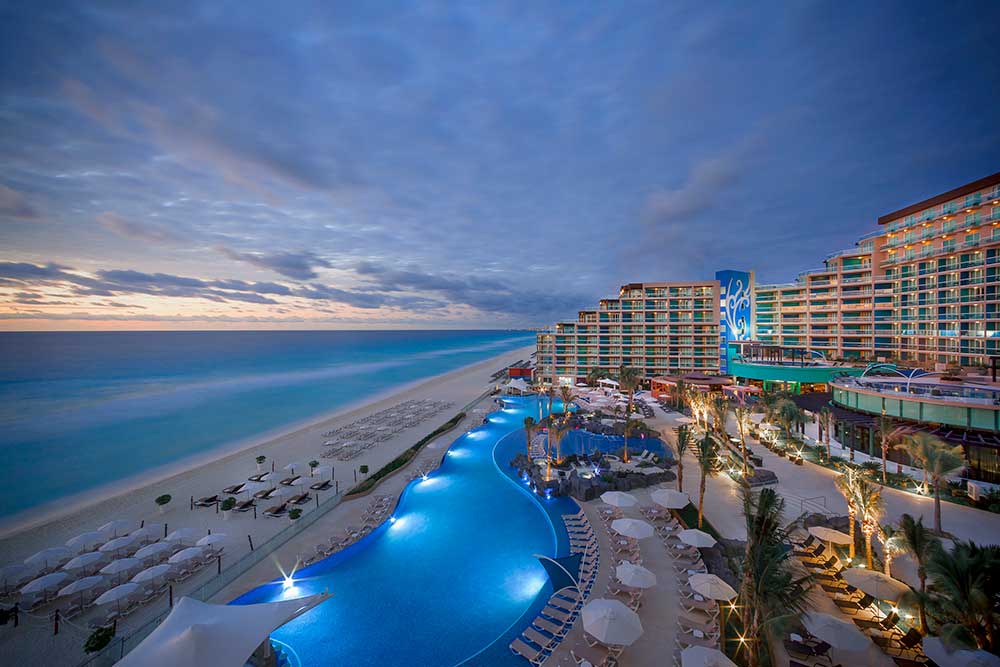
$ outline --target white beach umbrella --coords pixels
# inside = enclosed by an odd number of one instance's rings
[[[895,602],[903,595],[911,590],[909,586],[902,582],[880,572],[863,568],[848,568],[841,573],[846,582],[880,600]]]
[[[171,569],[171,565],[167,564],[159,564],[143,570],[136,574],[130,581],[133,583],[142,583],[155,580],[156,579],[167,574]]]
[[[57,596],[66,596],[84,592],[97,586],[104,581],[104,577],[99,575],[94,575],[79,579],[65,586],[58,591]]]
[[[202,531],[193,528],[187,527],[173,531],[165,537],[163,541],[168,542],[193,543],[202,536]]]
[[[686,544],[700,548],[707,548],[716,545],[716,540],[709,534],[697,529],[685,529],[678,533],[679,539]]]
[[[629,518],[616,519],[611,524],[611,529],[621,535],[637,539],[643,539],[654,536],[655,532],[653,526],[646,522],[641,520]]]
[[[94,566],[106,558],[106,554],[98,551],[94,551],[85,553],[75,557],[64,565],[61,569],[68,571],[83,569]]]
[[[581,614],[585,631],[600,642],[607,645],[622,646],[632,645],[642,634],[643,630],[639,616],[620,601],[607,599],[596,599],[587,603],[582,609]]]
[[[133,554],[133,557],[139,559],[144,559],[152,557],[159,556],[165,552],[172,552],[175,548],[172,543],[164,542],[155,542],[141,548]]]
[[[31,566],[35,566],[45,568],[59,564],[71,558],[73,554],[68,548],[59,546],[47,548],[40,551],[25,559],[24,564]]]
[[[299,462],[293,462],[283,467],[283,470],[291,472],[294,474],[297,469],[301,470],[302,468],[306,467],[303,463]]]
[[[631,507],[637,505],[637,499],[632,495],[624,492],[614,491],[609,491],[602,494],[600,498],[605,503],[619,508],[626,507]]]
[[[263,482],[247,482],[239,493],[246,493],[251,495],[266,489],[271,488],[270,484]]]
[[[58,571],[42,576],[31,581],[20,590],[21,594],[41,593],[56,588],[70,577],[66,572]]]
[[[141,538],[149,538],[158,539],[164,535],[164,524],[160,523],[147,523],[141,528],[131,533]]]
[[[949,650],[939,637],[924,637],[922,644],[925,655],[938,665],[952,667],[1000,667],[1000,657],[983,650],[973,650],[965,649]]]
[[[321,465],[312,470],[312,476],[324,476],[332,473],[332,468],[328,465]]]
[[[840,545],[851,545],[852,539],[849,535],[834,529],[822,526],[813,526],[808,529],[809,533],[820,540]]]
[[[690,502],[690,497],[685,493],[671,489],[657,489],[650,494],[652,501],[657,504],[668,509],[681,509],[687,506]]]
[[[692,646],[685,649],[681,652],[681,667],[739,667],[723,653],[717,649],[700,646]]]
[[[732,587],[719,577],[712,574],[698,573],[690,576],[689,581],[689,585],[692,590],[708,599],[719,601],[726,601],[731,600],[736,597],[737,593]]]
[[[65,543],[66,547],[78,553],[84,551],[90,550],[107,540],[107,536],[99,531],[89,531],[80,534],[72,538]]]
[[[120,519],[110,521],[99,527],[97,530],[107,536],[116,537],[129,531],[134,524],[134,522]]]
[[[227,541],[228,539],[227,535],[223,533],[214,533],[204,536],[196,542],[196,546],[210,546]]]
[[[615,574],[618,581],[627,586],[634,588],[650,588],[656,585],[657,581],[655,574],[642,566],[626,561],[616,567]]]
[[[309,484],[313,482],[313,478],[305,476],[301,476],[291,482],[288,486],[298,487],[303,486]]]
[[[825,613],[809,612],[803,615],[802,621],[807,631],[812,635],[826,642],[835,648],[845,651],[851,652],[864,650],[871,646],[872,641],[853,624]]]
[[[201,557],[204,553],[202,547],[189,547],[178,552],[168,559],[168,563],[173,564],[179,564],[195,558]]]
[[[109,553],[127,548],[139,540],[140,536],[134,534],[130,534],[112,539],[100,547],[98,551],[105,553]]]
[[[115,587],[107,591],[101,595],[95,600],[95,604],[100,605],[104,605],[114,602],[118,602],[142,589],[137,583],[126,582]]]
[[[142,563],[140,559],[129,557],[115,560],[102,568],[100,572],[107,575],[117,575],[138,568]]]

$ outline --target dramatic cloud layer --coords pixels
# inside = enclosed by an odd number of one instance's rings
[[[708,279],[718,268],[751,268],[765,281],[787,280],[872,229],[879,214],[1000,169],[1000,130],[990,111],[1000,103],[1000,48],[994,34],[1000,6],[989,2],[950,6],[942,3],[894,2],[848,7],[819,3],[712,7],[698,2],[594,4],[374,3],[205,3],[182,0],[169,3],[7,3],[0,16],[0,329],[77,322],[81,325],[272,326],[539,326],[570,315],[632,280]]]

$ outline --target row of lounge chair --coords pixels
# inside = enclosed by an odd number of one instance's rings
[[[342,550],[358,541],[370,533],[382,523],[392,511],[393,496],[380,495],[374,497],[367,507],[362,517],[362,526],[348,526],[343,534],[333,536],[328,540],[317,545],[312,553],[300,555],[299,560],[303,565],[311,564]]]
[[[841,575],[844,568],[837,555],[822,542],[810,534],[792,536],[792,546],[800,564],[814,575],[817,583],[833,601],[841,612],[846,615],[900,666],[907,667],[928,663],[922,649],[922,636],[916,628],[911,627],[905,632],[898,625],[901,619],[895,611],[883,616],[878,608],[874,597],[848,584]],[[818,642],[789,639],[784,643],[791,656],[798,660],[815,661],[825,657],[829,648]]]

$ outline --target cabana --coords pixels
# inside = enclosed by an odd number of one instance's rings
[[[510,394],[523,395],[531,392],[531,390],[528,384],[521,378],[516,378],[508,381],[504,386],[506,393]]]
[[[173,667],[177,665],[188,667],[242,667],[259,648],[265,656],[270,650],[269,635],[274,630],[311,609],[328,598],[330,594],[326,592],[303,598],[251,605],[221,605],[204,603],[188,597],[182,597],[163,622],[134,649],[115,665],[122,667]]]
[[[619,383],[613,379],[607,378],[603,378],[598,381],[598,387],[605,388],[611,390],[615,390],[619,388]]]

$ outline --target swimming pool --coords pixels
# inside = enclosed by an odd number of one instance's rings
[[[522,419],[539,412],[539,400],[531,397],[505,397],[506,407],[489,415],[486,423],[457,438],[448,450],[442,466],[426,480],[413,481],[404,492],[390,522],[351,547],[298,572],[290,589],[279,578],[232,601],[238,605],[304,596],[328,589],[334,596],[316,608],[279,629],[272,636],[293,650],[302,665],[425,665],[439,667],[459,665],[523,666],[524,661],[510,654],[506,644],[523,630],[551,592],[545,573],[534,555],[565,555],[568,543],[558,515],[576,510],[575,502],[567,498],[543,499],[529,492],[506,464],[526,446]]]

